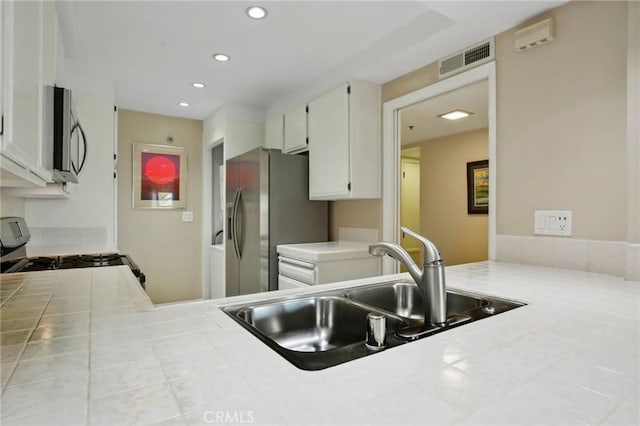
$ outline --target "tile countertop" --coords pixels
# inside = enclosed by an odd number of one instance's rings
[[[303,260],[317,262],[361,258],[372,258],[368,251],[369,245],[365,243],[354,242],[350,241],[334,241],[332,242],[306,243],[298,244],[285,244],[277,246],[277,251],[280,255]]]
[[[448,286],[526,301],[530,305],[322,371],[310,372],[298,370],[217,309],[220,304],[274,296],[260,295],[153,307],[126,266],[2,275],[2,424],[100,424],[111,425],[140,424],[267,424],[288,425],[321,424],[522,425],[639,425],[640,335],[640,284],[605,275],[504,263],[485,262],[446,268]],[[319,286],[322,291],[345,283]],[[353,281],[350,286],[375,280]],[[310,292],[298,289],[287,293]]]

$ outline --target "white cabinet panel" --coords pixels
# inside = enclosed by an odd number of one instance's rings
[[[44,186],[51,178],[48,159],[43,153],[42,115],[43,109],[43,43],[50,34],[45,33],[44,16],[45,4],[40,1],[26,1],[24,2],[2,2],[2,103],[3,133],[1,141],[2,165],[2,175],[16,177],[3,182],[3,185],[33,185]],[[55,11],[48,4],[46,8],[48,24],[55,19]],[[46,30],[55,32],[55,25],[47,25]],[[49,71],[51,62],[50,52],[46,58]]]
[[[265,122],[265,148],[270,149],[276,149],[283,150],[284,126],[284,115],[279,115]]]
[[[303,152],[308,149],[307,130],[307,112],[306,105],[302,105],[284,114],[284,127],[283,150],[284,153],[294,153]]]
[[[308,124],[309,140],[309,194],[311,199],[322,200],[357,199],[379,198],[381,194],[381,109],[380,86],[375,84],[355,79],[309,102]]]
[[[228,118],[226,122],[224,130],[224,151],[225,159],[231,158],[249,151],[253,149],[264,145],[265,133],[265,127],[263,122],[252,121],[232,118]]]
[[[350,182],[349,117],[349,102],[348,83],[317,98],[309,103],[308,129],[310,145],[309,150],[309,187],[310,197],[333,197],[348,196],[350,189]]]

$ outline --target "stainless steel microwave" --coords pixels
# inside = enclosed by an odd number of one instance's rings
[[[84,166],[86,159],[86,141],[83,130],[75,119],[72,110],[72,91],[61,87],[46,86],[44,94],[44,128],[45,146],[50,153],[52,160],[53,182],[65,182],[78,183],[78,176]]]

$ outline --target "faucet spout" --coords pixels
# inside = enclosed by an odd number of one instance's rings
[[[380,256],[389,255],[403,264],[416,283],[420,282],[422,278],[422,271],[415,263],[409,254],[398,244],[385,242],[378,242],[380,243],[373,244],[369,246],[369,254],[376,256]]]
[[[420,290],[423,299],[425,318],[425,323],[441,326],[446,324],[446,287],[443,261],[439,251],[433,243],[424,237],[408,229],[403,227],[402,231],[417,239],[422,243],[424,250],[424,264],[422,270],[417,266],[409,254],[399,244],[384,242],[375,243],[369,246],[369,254],[376,256],[389,255],[404,265]]]

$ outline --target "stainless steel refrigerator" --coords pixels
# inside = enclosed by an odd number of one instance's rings
[[[225,247],[226,267],[226,296],[230,296],[276,290],[278,279],[276,245],[283,244],[328,241],[328,204],[324,201],[308,201],[308,156],[283,154],[279,151],[258,148],[226,161],[226,243]]]

